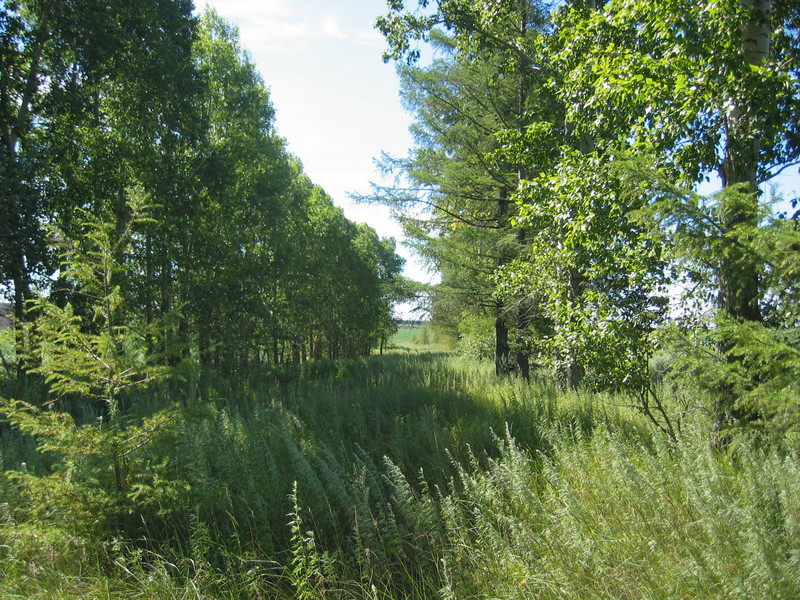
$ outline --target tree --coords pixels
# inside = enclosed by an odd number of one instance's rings
[[[709,217],[724,242],[715,247],[713,277],[718,313],[723,321],[759,323],[763,320],[764,289],[760,281],[764,273],[764,262],[743,241],[760,226],[759,185],[798,159],[798,122],[797,9],[789,5],[767,1],[731,0],[719,3],[649,2],[624,1],[611,2],[590,14],[577,9],[565,9],[558,20],[562,52],[557,54],[563,78],[562,97],[581,128],[601,133],[602,140],[622,140],[637,153],[657,156],[658,164],[687,186],[695,185],[711,172],[716,172],[726,192],[715,197],[713,212],[685,210],[659,212],[669,217]],[[719,431],[734,414],[735,394],[724,388],[719,389],[714,428]],[[731,363],[742,361],[733,341],[721,336],[718,351]]]
[[[635,396],[639,408],[660,428],[673,438],[677,434],[676,428],[651,384],[650,359],[656,347],[655,331],[667,318],[667,272],[659,235],[633,215],[650,201],[649,188],[630,176],[629,166],[613,158],[564,146],[548,168],[536,178],[523,181],[515,196],[519,206],[518,224],[534,233],[530,251],[506,267],[499,277],[500,291],[509,297],[526,297],[535,291],[539,296],[539,318],[544,325],[539,344],[543,356],[548,357],[565,386],[575,387],[579,384],[629,393]],[[530,146],[542,146],[551,135],[545,123],[529,131],[529,137],[514,145],[523,151]]]
[[[396,304],[407,299],[409,292],[401,272],[405,261],[395,253],[396,241],[392,238],[379,238],[375,231],[367,225],[359,224],[354,242],[355,251],[367,269],[361,285],[362,291],[357,292],[364,306],[360,319],[366,319],[369,325],[368,336],[365,346],[367,352],[377,344],[381,352],[389,336],[395,331],[394,316],[394,308]]]
[[[59,397],[73,396],[99,402],[106,415],[113,420],[117,414],[121,395],[133,388],[142,388],[166,376],[166,369],[156,364],[155,357],[147,351],[145,340],[148,333],[144,323],[131,321],[123,309],[124,304],[119,277],[132,267],[128,259],[136,227],[147,221],[147,208],[139,191],[131,190],[127,204],[131,215],[126,230],[117,234],[114,220],[94,217],[86,211],[76,225],[82,232],[79,240],[70,240],[56,230],[55,239],[60,239],[65,247],[61,253],[63,277],[71,286],[71,296],[81,296],[85,310],[85,317],[76,313],[71,302],[62,307],[42,295],[33,304],[31,310],[37,314],[36,322],[30,327],[33,331],[33,356],[29,368],[43,376],[51,391]]]
[[[513,243],[506,239],[510,214],[509,191],[515,184],[515,174],[506,166],[494,164],[487,157],[497,148],[494,133],[506,127],[509,114],[504,114],[507,100],[501,90],[490,88],[495,71],[490,67],[473,65],[458,59],[442,38],[441,45],[446,55],[426,69],[400,68],[405,105],[416,112],[417,122],[412,129],[419,146],[408,159],[385,165],[405,173],[414,187],[392,190],[383,197],[399,211],[409,211],[409,205],[427,205],[427,216],[422,219],[406,216],[406,233],[414,240],[417,249],[434,261],[443,276],[443,283],[437,290],[433,314],[441,320],[441,305],[448,304],[457,315],[468,305],[492,313],[495,321],[497,374],[509,371],[511,364],[508,336],[508,316],[494,298],[492,276],[495,269],[513,257]]]
[[[0,159],[0,192],[2,196],[0,226],[0,279],[13,290],[16,320],[22,325],[26,317],[25,304],[37,288],[46,288],[56,263],[49,247],[44,223],[57,223],[66,236],[73,236],[73,216],[86,208],[107,220],[113,213],[118,234],[127,228],[126,190],[153,181],[144,175],[155,170],[153,158],[169,146],[169,139],[179,137],[182,93],[176,90],[187,78],[193,23],[190,3],[185,0],[152,0],[140,3],[81,1],[73,3],[51,2],[4,2],[0,8],[0,35],[2,70],[0,81],[0,119],[3,141]],[[73,304],[79,314],[81,305]],[[17,341],[22,351],[23,339]]]
[[[147,348],[147,335],[156,335],[160,327],[149,328],[139,319],[133,320],[125,310],[120,277],[132,267],[130,252],[137,228],[149,219],[141,190],[129,190],[127,204],[130,216],[126,230],[117,233],[115,218],[96,217],[87,210],[77,211],[73,227],[82,233],[79,239],[70,239],[56,230],[52,239],[60,240],[62,280],[71,284],[71,298],[82,298],[83,316],[69,303],[60,307],[52,297],[41,296],[31,303],[30,311],[36,315],[35,321],[26,325],[25,331],[31,341],[26,368],[43,376],[48,388],[47,409],[22,401],[2,400],[2,412],[9,422],[23,432],[36,438],[39,449],[64,459],[49,475],[20,474],[35,511],[65,511],[65,518],[83,528],[109,528],[118,536],[129,525],[137,528],[140,523],[128,523],[134,506],[141,515],[146,505],[156,511],[162,502],[174,503],[185,489],[182,482],[169,481],[164,472],[166,463],[148,468],[131,466],[138,461],[149,462],[145,448],[169,433],[180,414],[167,408],[144,418],[141,424],[132,423],[119,408],[123,399],[130,399],[171,374]],[[82,415],[99,412],[99,418],[87,419]]]
[[[30,278],[40,269],[46,270],[43,232],[39,225],[43,217],[52,218],[54,211],[68,212],[72,207],[59,199],[77,167],[73,160],[103,159],[99,155],[81,153],[79,130],[93,126],[119,131],[124,129],[134,137],[140,132],[152,135],[153,127],[143,128],[141,119],[133,125],[128,117],[149,111],[157,119],[164,111],[153,110],[161,98],[153,99],[154,91],[146,76],[155,76],[167,52],[171,58],[171,74],[180,73],[176,60],[187,50],[191,32],[190,3],[183,0],[153,0],[143,3],[100,3],[95,0],[85,0],[71,5],[55,2],[7,2],[0,9],[0,42],[2,46],[3,74],[0,91],[3,131],[3,185],[7,214],[9,244],[3,244],[3,275],[14,283],[18,317],[23,315],[20,301],[29,295]],[[170,79],[159,76],[161,85],[154,93],[171,94]],[[115,106],[125,106],[126,113],[118,111],[107,120]],[[148,103],[138,82],[148,90]],[[148,58],[145,62],[142,49],[148,49]]]
[[[440,1],[434,14],[424,18],[405,11],[402,3],[389,4],[394,11],[377,22],[390,44],[388,56],[413,62],[419,54],[410,45],[413,39],[431,40],[442,56],[425,69],[401,68],[405,102],[418,115],[415,131],[419,148],[409,159],[386,165],[404,173],[417,188],[383,196],[396,206],[410,200],[430,205],[432,220],[409,231],[420,239],[419,247],[436,261],[446,280],[437,297],[450,304],[457,298],[494,313],[496,346],[495,359],[498,375],[515,369],[524,377],[528,377],[528,351],[523,332],[528,328],[528,307],[522,302],[509,309],[502,298],[493,293],[493,272],[513,259],[527,240],[522,229],[509,236],[509,225],[515,214],[510,197],[523,173],[523,165],[502,160],[496,135],[505,130],[522,131],[530,121],[553,108],[538,83],[538,69],[531,59],[535,42],[543,28],[543,10],[528,2],[493,6]],[[515,361],[511,359],[510,329],[515,329]],[[450,38],[433,28],[441,24],[453,34]]]
[[[272,298],[265,283],[281,275],[274,270],[284,236],[281,229],[286,220],[288,196],[293,173],[283,140],[274,131],[274,112],[267,89],[252,63],[239,45],[237,31],[214,13],[209,11],[202,18],[194,56],[200,88],[194,103],[202,124],[191,158],[193,180],[189,188],[193,202],[185,211],[168,211],[169,221],[182,223],[176,240],[176,302],[186,302],[186,342],[193,346],[204,365],[224,360],[243,363],[256,355],[260,336],[270,334],[263,329]]]

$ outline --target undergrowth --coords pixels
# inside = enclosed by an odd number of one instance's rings
[[[296,367],[293,371],[205,375],[203,381],[168,391],[175,416],[125,463],[124,498],[106,510],[125,511],[124,519],[107,519],[92,502],[105,481],[103,467],[74,453],[67,466],[57,453],[36,451],[44,440],[5,427],[0,437],[0,596],[7,598],[398,598],[800,598],[800,462],[796,452],[743,442],[723,452],[711,448],[701,413],[689,418],[677,443],[660,436],[619,397],[557,392],[548,382],[494,378],[492,366],[443,355],[398,355]],[[151,398],[129,403],[131,440],[147,420],[133,418],[133,408],[165,403]]]

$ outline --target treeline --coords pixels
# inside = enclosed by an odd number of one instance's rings
[[[552,3],[524,0],[483,1],[439,0],[432,2],[392,2],[377,24],[389,43],[386,60],[397,60],[405,103],[415,119],[416,146],[406,158],[386,157],[383,165],[407,185],[377,190],[373,197],[394,207],[405,220],[407,233],[442,272],[442,282],[433,292],[433,321],[460,339],[462,349],[476,356],[494,355],[497,373],[529,377],[534,365],[558,377],[564,387],[610,389],[631,394],[640,410],[672,437],[678,436],[683,409],[666,410],[655,381],[665,374],[712,417],[716,440],[741,425],[787,432],[797,427],[799,250],[797,200],[769,193],[768,182],[800,160],[800,37],[800,13],[794,3],[744,0],[701,2],[623,0]],[[720,191],[707,195],[697,192],[707,179],[718,180]],[[418,62],[425,42],[426,63]]]
[[[75,352],[90,361],[117,360],[120,374],[131,368],[142,381],[151,368],[183,363],[234,369],[253,363],[277,363],[365,354],[380,343],[391,327],[391,307],[402,265],[391,240],[380,239],[371,228],[349,222],[322,189],[311,182],[275,130],[275,117],[267,88],[239,43],[236,30],[210,11],[195,17],[191,0],[40,2],[23,0],[0,3],[0,212],[0,279],[14,306],[18,376],[43,368],[47,377],[60,371],[49,363],[61,356],[66,373]]]

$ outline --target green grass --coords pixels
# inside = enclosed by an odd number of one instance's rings
[[[686,425],[683,438],[674,444],[653,432],[640,416],[623,408],[624,399],[581,393],[559,393],[546,381],[525,382],[494,378],[492,366],[440,354],[412,353],[322,364],[289,374],[269,372],[236,378],[208,378],[206,402],[188,398],[167,432],[131,456],[130,482],[143,486],[123,532],[97,533],[98,511],[77,510],[93,500],[84,491],[103,479],[103,468],[79,461],[64,469],[53,456],[35,456],[30,441],[4,432],[2,449],[5,472],[0,481],[0,598],[211,598],[800,598],[800,460],[797,454],[742,444],[726,454],[711,450],[702,414]],[[18,474],[21,460],[41,476],[56,471],[43,489]],[[155,482],[164,490],[181,483],[183,492],[159,503]]]
[[[451,344],[434,331],[431,326],[427,324],[420,325],[422,326],[406,329],[398,329],[389,339],[387,345],[387,351],[396,353],[423,352],[445,352],[451,350]]]
[[[418,342],[422,331],[422,327],[415,327],[413,328],[399,329],[390,337],[389,342],[390,345],[401,346],[409,346]]]

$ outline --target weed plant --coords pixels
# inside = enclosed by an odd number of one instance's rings
[[[330,361],[226,376],[208,373],[139,401],[120,404],[145,413],[169,401],[183,407],[168,436],[142,449],[132,467],[132,481],[184,490],[159,506],[151,489],[140,489],[141,503],[131,503],[124,530],[104,530],[55,517],[68,511],[88,519],[81,494],[55,495],[19,475],[24,467],[35,475],[89,482],[99,468],[86,462],[65,470],[53,456],[37,452],[33,439],[6,428],[0,438],[3,466],[0,484],[0,597],[86,598],[384,598],[800,598],[800,463],[797,452],[744,442],[723,452],[711,449],[702,412],[687,418],[681,438],[673,443],[652,430],[623,397],[557,391],[547,380],[496,379],[491,365],[440,354],[408,354],[336,362]]]

